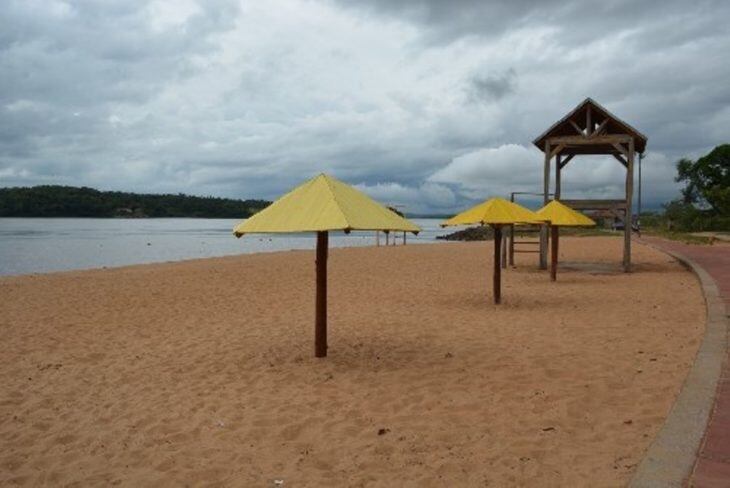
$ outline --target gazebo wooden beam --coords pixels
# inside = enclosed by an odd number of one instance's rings
[[[609,118],[605,118],[598,126],[591,135],[591,137],[596,137],[600,135],[602,131],[606,128],[607,123],[609,122]]]
[[[611,155],[614,153],[624,154],[618,152],[612,145],[593,145],[571,146],[567,146],[562,152],[563,155]]]
[[[580,200],[562,200],[562,203],[576,210],[604,210],[620,208],[620,209],[624,209],[626,205],[626,200],[616,199],[582,199]]]
[[[628,150],[618,142],[615,142],[611,145],[620,153],[624,156],[628,156]]]
[[[612,154],[614,158],[618,160],[624,167],[628,168],[628,161],[622,156],[616,153],[615,153],[613,154]]]
[[[574,128],[579,135],[583,135],[584,133],[583,129],[582,129],[578,126],[576,122],[575,123],[572,119],[568,119],[569,124]]]
[[[552,146],[565,145],[566,147],[573,146],[607,145],[612,145],[615,143],[627,143],[633,139],[628,135],[619,135],[613,134],[611,135],[598,135],[593,137],[579,136],[558,136],[549,138],[548,143]]]
[[[565,144],[559,144],[555,149],[554,148],[550,154],[550,157],[551,159],[561,153],[562,150],[565,149]]]
[[[564,168],[575,156],[575,154],[569,154],[559,165],[560,169]]]

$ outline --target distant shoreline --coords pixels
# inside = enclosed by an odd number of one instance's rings
[[[227,218],[247,218],[272,203],[266,200],[252,199],[243,200],[208,196],[204,197],[181,194],[144,194],[128,192],[102,191],[86,187],[47,185],[44,186],[0,188],[0,217],[41,218]]]

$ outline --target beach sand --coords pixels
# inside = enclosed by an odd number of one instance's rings
[[[518,255],[519,267],[503,271],[503,305],[491,303],[491,243],[480,242],[334,250],[330,251],[329,312],[329,357],[313,358],[314,252],[297,251],[0,279],[0,485],[51,486],[275,486],[361,486],[624,486],[665,419],[693,359],[704,329],[704,303],[696,278],[665,254],[634,244],[635,273],[591,273],[584,265],[560,272],[556,284],[534,266],[535,255]],[[610,237],[561,238],[561,260],[619,264],[623,240]]]

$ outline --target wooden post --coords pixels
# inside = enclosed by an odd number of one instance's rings
[[[388,246],[389,244],[389,233],[388,231],[384,231],[385,235],[385,246]]]
[[[593,127],[591,105],[587,105],[586,109],[586,136],[591,136]]]
[[[550,225],[552,234],[551,239],[552,239],[551,246],[551,262],[550,273],[551,281],[556,281],[558,258],[559,234],[559,227],[554,225]]]
[[[380,247],[380,231],[376,231],[376,246]]]
[[[551,148],[550,142],[545,142],[545,149],[544,172],[544,205],[549,204],[550,172]],[[547,269],[547,253],[548,235],[546,226],[541,226],[540,233],[540,242],[539,265],[539,269]]]
[[[326,357],[327,353],[327,268],[328,246],[328,231],[318,231],[317,236],[316,263],[316,294],[315,317],[315,357]]]
[[[637,219],[637,223],[638,237],[641,238],[641,223],[642,201],[642,167],[643,153],[640,153],[638,163],[638,186]]]
[[[559,200],[561,192],[561,170],[562,156],[558,155],[556,158],[555,184],[554,196],[554,200]]]
[[[626,208],[624,228],[624,247],[623,266],[625,272],[631,272],[631,245],[632,219],[633,180],[633,170],[635,151],[633,136],[629,141],[626,182]]]
[[[559,226],[551,226],[551,236],[552,240],[551,245],[551,281],[556,281],[558,257],[559,239]],[[554,200],[559,200],[561,193],[561,169],[562,159],[561,155],[558,155],[556,161],[556,166]]]
[[[509,238],[508,242],[509,252],[508,251],[509,257],[509,265],[514,267],[514,246],[515,228],[514,224],[509,224]]]
[[[502,229],[501,225],[493,225],[494,235],[494,260],[493,283],[494,304],[499,304],[501,301],[501,281],[500,252],[502,237]]]
[[[501,248],[500,252],[501,256],[501,267],[504,269],[508,268],[507,267],[507,237],[506,233],[503,233],[501,241]]]
[[[403,235],[403,244],[405,247],[406,243],[406,233],[404,230]]]

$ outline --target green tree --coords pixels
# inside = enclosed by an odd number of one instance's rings
[[[721,216],[730,216],[730,144],[723,144],[715,148],[708,154],[695,161],[685,158],[678,161],[677,166],[678,174],[675,181],[686,183],[682,192],[684,203],[691,204],[709,205],[714,214]]]

